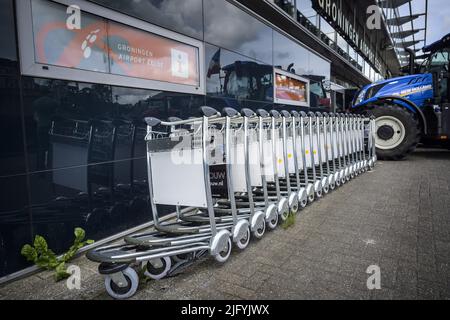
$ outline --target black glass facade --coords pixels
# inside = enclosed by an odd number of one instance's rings
[[[20,76],[13,6],[13,0],[1,0],[0,5],[0,30],[4,36],[0,50],[0,137],[1,141],[0,158],[0,278],[27,266],[20,254],[20,248],[38,233],[48,239],[49,246],[57,252],[62,252],[71,244],[73,228],[78,226],[86,229],[88,238],[98,240],[152,220],[148,203],[144,137],[146,128],[142,121],[144,117],[153,116],[164,119],[172,116],[187,117],[197,114],[199,106],[207,105],[220,109],[226,106],[237,108],[273,108],[273,66],[286,69],[301,75],[315,75],[330,79],[330,63],[256,18],[224,0],[191,0],[91,1],[101,8],[106,7],[160,26],[204,42],[205,51],[206,95],[194,95],[147,89],[128,88],[125,81],[122,86],[91,83],[88,77],[82,82]],[[167,214],[174,208],[162,208]]]

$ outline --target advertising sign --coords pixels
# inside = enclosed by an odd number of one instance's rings
[[[35,0],[31,2],[32,8],[33,39],[34,47],[34,62],[43,65],[98,72],[106,75],[123,76],[195,87],[200,87],[199,47],[183,42],[176,37],[174,39],[92,14],[81,10],[80,24],[78,28],[69,28],[67,24],[68,17],[65,6],[57,3],[44,0]],[[93,77],[89,76],[89,81],[93,81]]]
[[[110,62],[111,73],[128,76],[196,86],[199,84],[198,61],[198,49],[189,45],[117,23],[109,22],[108,26]]]
[[[309,107],[309,80],[298,76],[294,74],[277,69],[274,69],[274,97],[275,103],[281,104],[285,104],[298,106],[302,106]]]

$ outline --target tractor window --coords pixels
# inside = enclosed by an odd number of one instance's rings
[[[447,51],[440,51],[435,53],[431,56],[430,63],[430,69],[440,68],[444,67],[448,67],[449,59],[449,52]]]

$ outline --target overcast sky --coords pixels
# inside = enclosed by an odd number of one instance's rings
[[[427,43],[429,44],[442,38],[446,34],[450,33],[450,1],[446,0],[429,0],[428,28]]]
[[[450,1],[446,0],[428,0],[428,21],[427,40],[427,44],[430,44],[440,39],[446,34],[450,33]],[[412,0],[412,13],[423,13],[425,10],[426,0]],[[425,17],[422,16],[414,21],[414,25],[415,29],[420,29],[425,27]],[[404,16],[409,14],[409,2],[399,8],[400,16]],[[415,39],[424,39],[424,30],[415,35]],[[410,30],[411,28],[410,24],[405,24],[403,27],[404,30]],[[423,47],[423,41],[417,47],[418,49]],[[412,36],[405,39],[408,40],[412,40]]]

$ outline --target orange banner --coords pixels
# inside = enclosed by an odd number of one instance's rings
[[[108,25],[109,49],[111,73],[142,78],[195,86],[199,86],[198,55],[198,49],[192,46],[117,23],[109,22]]]
[[[66,15],[64,7],[53,3],[44,5],[40,2],[35,2],[32,7],[38,12],[43,13],[32,17],[35,37],[35,44],[36,62],[58,66],[113,74],[185,85],[200,86],[199,57],[199,49],[194,46],[152,33],[106,19],[87,13],[83,13],[82,18],[83,23],[80,29],[68,29],[66,25]]]

